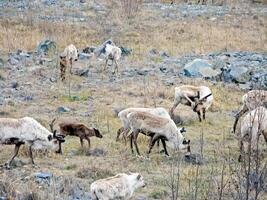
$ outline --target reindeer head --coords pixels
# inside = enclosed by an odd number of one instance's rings
[[[48,136],[48,140],[51,144],[51,149],[52,149],[57,153],[62,153],[62,151],[61,144],[65,142],[65,136],[60,134],[57,135],[55,130],[53,133],[53,136],[51,135]]]
[[[104,138],[103,137],[98,129],[93,128],[94,132],[96,137],[100,138]]]

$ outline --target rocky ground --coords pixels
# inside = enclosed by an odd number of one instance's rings
[[[29,166],[27,152],[23,149],[11,170],[0,168],[0,199],[90,199],[89,186],[95,180],[113,175],[120,172],[139,171],[145,178],[149,187],[137,191],[133,199],[170,199],[172,194],[171,177],[177,176],[175,170],[180,170],[179,199],[219,199],[222,174],[226,173],[223,182],[225,186],[222,192],[223,199],[237,199],[242,196],[245,183],[244,177],[237,175],[241,167],[237,161],[238,151],[237,142],[230,132],[234,115],[239,108],[241,95],[250,89],[267,89],[266,21],[267,7],[262,4],[227,4],[222,6],[214,5],[177,4],[172,6],[168,4],[145,2],[135,18],[131,18],[127,21],[125,15],[115,13],[119,1],[62,1],[58,0],[24,1],[0,1],[0,21],[3,28],[0,32],[0,38],[4,40],[0,45],[0,117],[15,117],[30,116],[35,118],[47,127],[50,121],[55,117],[80,121],[100,129],[104,136],[103,140],[92,138],[93,147],[91,151],[82,151],[77,138],[68,137],[63,147],[63,155],[56,155],[52,153],[35,153],[37,168]],[[130,153],[130,149],[121,142],[115,142],[116,131],[121,125],[116,115],[121,109],[132,106],[147,107],[161,106],[169,109],[172,105],[174,87],[181,84],[208,85],[214,93],[215,103],[207,114],[207,122],[199,123],[196,115],[188,107],[179,106],[176,111],[176,122],[186,127],[192,143],[193,157],[185,157],[181,154],[172,158],[166,158],[155,149],[150,159],[138,158]],[[105,61],[91,58],[88,47],[97,47],[109,38],[124,49],[124,54],[120,64],[120,75],[114,75],[110,65],[107,72],[101,71]],[[74,74],[68,77],[66,82],[62,83],[59,78],[58,54],[66,44],[72,42],[79,48],[80,58],[74,65]],[[252,195],[255,178],[261,187],[259,199],[266,199],[266,172],[260,178],[252,171],[249,177]],[[0,163],[4,162],[10,157],[13,147],[2,146],[0,148]],[[140,137],[139,141],[142,153],[146,151],[147,141],[145,137]],[[266,145],[262,142],[262,165],[266,160]],[[73,27],[62,28],[62,24]],[[236,190],[237,184],[242,189]]]

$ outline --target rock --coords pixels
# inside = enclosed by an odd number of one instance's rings
[[[85,3],[87,1],[85,0],[80,0],[80,3]]]
[[[90,59],[92,56],[92,54],[84,53],[79,53],[79,60],[81,60]]]
[[[108,153],[102,149],[96,148],[92,150],[88,150],[90,151],[86,152],[86,156],[91,156],[100,157],[101,155],[101,157],[106,155]]]
[[[251,79],[252,79],[252,84],[254,89],[260,89],[267,90],[267,73],[257,73],[253,75]]]
[[[88,192],[85,192],[83,187],[82,187],[78,184],[76,183],[75,185],[74,183],[69,192],[69,198],[67,199],[74,200],[92,200],[93,198],[92,199],[92,194]]]
[[[33,96],[26,96],[22,99],[25,101],[32,101],[33,100]]]
[[[88,77],[89,75],[89,69],[79,69],[75,71],[74,74],[82,77]]]
[[[161,57],[166,58],[170,57],[165,51],[161,51],[159,54]]]
[[[56,53],[57,47],[55,42],[50,40],[47,40],[43,41],[40,43],[39,44],[37,47],[37,53],[40,55],[51,55]]]
[[[196,153],[197,154],[190,153],[192,154],[188,154],[184,156],[184,161],[188,163],[190,163],[196,165],[202,165],[204,164],[204,160],[202,159],[200,154]]]
[[[16,89],[19,85],[17,81],[12,81],[11,84],[11,88],[12,88]]]
[[[96,48],[97,47],[87,47],[83,49],[82,52],[88,54],[93,53]]]
[[[20,64],[19,63],[19,58],[12,55],[13,56],[10,55],[8,59],[9,64],[14,65]]]
[[[57,110],[58,113],[63,113],[72,111],[68,108],[66,107],[58,107]]]
[[[233,82],[241,83],[245,83],[250,80],[250,76],[248,72],[248,69],[246,67],[238,66],[231,66],[230,69],[229,75],[230,75]]]
[[[120,48],[122,52],[122,56],[127,56],[131,54],[132,53],[132,49],[125,47],[120,47]]]
[[[0,68],[4,67],[4,61],[1,57],[0,60]]]
[[[257,61],[262,62],[263,60],[263,56],[259,54],[253,54],[250,58],[251,61]]]
[[[43,2],[42,0],[43,4],[47,5],[48,6],[52,6],[50,5],[56,4],[57,0],[43,0]]]
[[[36,182],[40,184],[45,184],[43,183],[50,185],[51,177],[52,179],[52,174],[47,172],[36,172],[38,173],[34,173],[34,175],[33,175],[35,179]]]
[[[153,56],[158,55],[160,53],[155,49],[151,49],[149,52],[150,55]]]
[[[11,164],[12,167],[21,167],[25,165],[26,165],[26,163],[18,158],[14,158],[14,159]]]
[[[185,65],[184,70],[185,77],[186,76],[191,77],[195,77],[212,78],[216,76],[219,75],[219,71],[218,73],[216,70],[212,69],[212,65],[206,60],[200,59],[196,59],[191,62]]]

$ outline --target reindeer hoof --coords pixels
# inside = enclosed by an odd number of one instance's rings
[[[242,162],[242,157],[243,156],[239,155],[238,160],[238,162]]]

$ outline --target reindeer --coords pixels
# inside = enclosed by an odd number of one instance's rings
[[[57,132],[51,133],[44,127],[34,119],[30,117],[25,117],[17,119],[11,118],[0,118],[0,144],[11,145],[15,145],[15,149],[14,154],[10,160],[5,164],[7,168],[10,168],[10,165],[15,157],[17,156],[21,145],[25,144],[29,146],[29,154],[32,164],[35,165],[32,154],[32,149],[49,149],[53,150],[57,153],[61,153],[60,144],[64,142],[64,136],[55,134]]]
[[[194,112],[197,112],[199,119],[200,123],[202,121],[202,117],[204,121],[205,119],[205,114],[208,109],[211,105],[213,101],[213,96],[210,89],[208,87],[204,86],[203,86],[181,85],[183,86],[175,87],[175,93],[174,102],[172,107],[170,110],[170,115],[173,116],[173,113],[175,109],[180,103],[189,106],[193,109]]]

